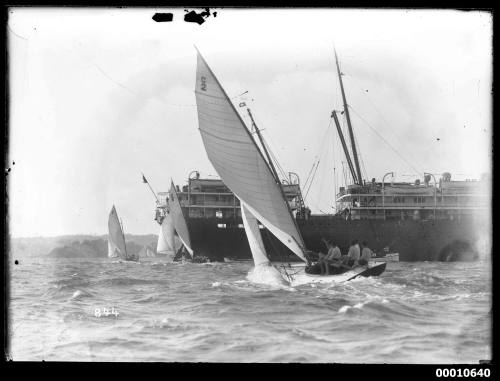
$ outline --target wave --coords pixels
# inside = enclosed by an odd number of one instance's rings
[[[216,267],[175,264],[165,268],[161,262],[150,267],[113,265],[106,258],[97,260],[54,260],[39,264],[27,263],[12,272],[10,305],[13,324],[12,339],[14,358],[74,361],[80,359],[92,361],[153,361],[344,362],[348,363],[365,362],[412,363],[416,361],[433,362],[475,362],[490,358],[491,316],[491,294],[486,283],[487,269],[436,263],[395,263],[381,277],[359,278],[348,282],[331,284],[315,283],[293,288],[287,285],[281,274],[270,269],[253,269],[246,263],[222,264]],[[95,308],[109,308],[114,306],[120,316],[95,317]]]
[[[365,305],[369,303],[370,302],[361,302],[352,306],[348,305],[345,305],[341,307],[338,311],[338,313],[345,313],[350,309],[362,309]]]
[[[153,295],[149,296],[146,296],[142,298],[132,300],[133,303],[149,303],[153,302],[157,300],[157,297]]]
[[[119,259],[117,260],[112,260],[111,263],[116,264],[136,265],[141,265],[144,264],[139,261],[137,261],[123,260]]]
[[[72,295],[70,299],[71,300],[78,300],[89,297],[93,297],[94,295],[93,293],[86,291],[78,289]]]
[[[87,287],[91,285],[90,281],[91,280],[73,277],[72,278],[64,279],[50,282],[51,286],[52,284],[54,289],[55,288],[60,291],[62,291],[79,287]]]
[[[144,285],[151,284],[156,284],[159,282],[156,280],[136,278],[121,277],[117,277],[115,278],[105,279],[98,282],[98,283],[102,285],[119,286]]]
[[[269,264],[265,263],[253,267],[248,273],[247,278],[250,282],[263,285],[269,286],[275,288],[281,288],[290,289],[290,283],[285,280],[280,272],[273,266]]]
[[[166,317],[162,319],[153,319],[152,321],[143,319],[135,321],[133,325],[137,325],[141,327],[141,332],[147,332],[153,330],[159,329],[166,330],[170,330],[174,331],[178,333],[192,330],[198,328],[198,326],[177,320],[176,318]]]
[[[302,340],[309,340],[319,342],[332,343],[332,340],[330,340],[323,338],[319,337],[316,335],[304,329],[296,328],[292,328],[291,332],[295,335]]]

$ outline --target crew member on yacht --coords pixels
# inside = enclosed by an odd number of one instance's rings
[[[368,263],[373,254],[372,250],[368,247],[365,241],[363,241],[362,244],[361,256],[358,262],[359,265],[368,265]]]
[[[346,264],[351,267],[353,267],[357,265],[360,257],[360,249],[358,241],[356,239],[351,242],[351,245],[349,249],[348,254],[345,260]]]
[[[326,245],[328,249],[327,255],[321,255],[321,252],[319,261],[321,270],[321,274],[324,275],[324,274],[329,275],[329,268],[330,264],[338,268],[341,264],[340,261],[342,256],[341,252],[337,245],[332,241],[327,241],[324,239],[322,239]]]
[[[320,262],[324,259],[326,255],[322,252],[320,252],[322,251],[318,252],[318,262]],[[322,242],[324,242],[326,246],[327,252],[328,255],[330,247],[329,245],[329,241],[328,241],[323,238],[321,238]]]

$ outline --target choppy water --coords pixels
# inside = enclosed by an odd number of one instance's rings
[[[491,271],[489,263],[389,263],[386,272],[378,278],[363,278],[336,285],[305,285],[287,290],[252,284],[246,278],[252,263],[184,264],[165,264],[160,258],[142,263],[117,263],[107,259],[75,260],[63,259],[23,260],[17,265],[10,263],[11,289],[9,312],[10,357],[16,360],[244,362],[329,362],[354,363],[472,363],[491,358]],[[112,307],[120,314],[96,317],[95,310]]]

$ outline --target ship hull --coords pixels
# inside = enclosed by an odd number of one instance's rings
[[[345,255],[352,240],[357,239],[360,243],[364,241],[374,252],[382,254],[386,250],[399,253],[399,261],[471,261],[479,258],[478,243],[489,234],[484,220],[470,216],[448,220],[425,221],[418,220],[347,220],[338,216],[313,216],[308,220],[297,220],[298,227],[304,239],[307,249],[317,252],[326,250],[322,238],[334,240]],[[245,231],[241,226],[241,220],[216,218],[210,219],[192,218],[187,221],[195,255],[204,255],[214,261],[224,261],[224,257],[243,259],[252,259]],[[265,229],[261,229],[263,241],[272,260],[299,260],[294,254]],[[219,228],[220,224],[224,224],[226,228]]]

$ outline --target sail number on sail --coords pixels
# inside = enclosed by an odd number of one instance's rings
[[[206,78],[207,77],[201,76],[201,90],[203,91],[207,91]]]

